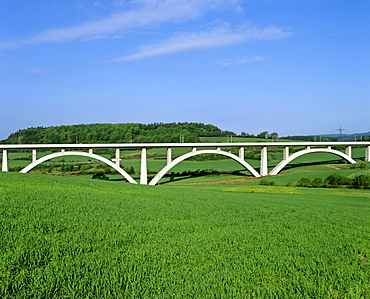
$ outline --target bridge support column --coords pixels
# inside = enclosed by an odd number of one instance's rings
[[[353,147],[349,146],[346,148],[346,152],[347,156],[350,156],[348,157],[352,158],[352,148]]]
[[[267,154],[267,147],[263,147],[261,151],[261,155],[260,170],[260,175],[263,176],[269,175],[268,174],[268,164],[267,159],[268,161]]]
[[[239,158],[242,160],[244,160],[244,147],[240,147],[239,150]]]
[[[285,147],[283,151],[283,160],[287,160],[289,157],[289,147]]]
[[[32,152],[32,163],[36,162],[37,158],[37,153],[36,149],[33,149]]]
[[[192,148],[192,152],[196,152],[197,149],[196,148]]]
[[[8,163],[7,154],[7,150],[3,150],[2,159],[2,171],[4,172],[8,172]]]
[[[93,149],[89,149],[89,154],[93,154]]]
[[[115,161],[117,166],[120,166],[120,149],[116,149],[115,156]]]
[[[370,162],[370,146],[368,146],[365,150],[365,161]]]
[[[167,148],[167,165],[171,163],[172,161],[172,148]]]
[[[141,162],[140,179],[140,184],[147,185],[147,165],[146,152],[146,148],[143,148],[141,154]]]

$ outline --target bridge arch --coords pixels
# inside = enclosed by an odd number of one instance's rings
[[[215,150],[198,150],[200,151],[195,151],[187,153],[175,159],[170,163],[163,168],[149,183],[149,185],[156,185],[163,176],[172,168],[184,160],[190,158],[190,157],[202,154],[218,154],[226,156],[231,158],[236,161],[249,171],[250,173],[256,177],[260,177],[260,175],[255,169],[242,159],[239,157],[235,155],[225,151]]]
[[[104,163],[105,163],[113,168],[123,176],[131,183],[136,184],[138,183],[126,172],[120,167],[111,161],[101,156],[91,153],[82,152],[74,151],[68,151],[66,152],[60,152],[47,155],[40,158],[30,164],[21,170],[20,173],[26,173],[39,164],[51,159],[63,156],[84,156],[92,158],[100,161]]]
[[[334,154],[343,158],[352,164],[356,164],[356,161],[346,154],[340,151],[327,148],[319,148],[315,149],[305,149],[292,154],[287,159],[283,160],[277,165],[275,167],[270,173],[270,175],[276,175],[288,164],[295,159],[303,155],[311,153],[320,152],[325,152]]]

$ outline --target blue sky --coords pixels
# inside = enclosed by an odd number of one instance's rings
[[[347,133],[370,132],[370,1],[366,0],[186,0],[0,0],[0,96],[1,102],[0,139],[4,139],[13,132],[27,127],[96,123],[200,122],[213,124],[224,130],[257,134],[262,131],[277,132],[281,135],[336,133],[340,125]]]

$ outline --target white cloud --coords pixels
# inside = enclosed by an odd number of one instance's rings
[[[283,28],[276,27],[258,28],[245,26],[245,25],[234,28],[231,27],[227,24],[207,31],[197,32],[184,32],[178,33],[168,39],[152,44],[146,45],[142,45],[135,54],[128,55],[115,60],[113,61],[125,61],[138,60],[184,52],[199,50],[209,48],[223,47],[256,40],[272,40],[282,38],[291,34],[291,33]]]
[[[254,57],[248,57],[233,59],[221,59],[217,61],[216,62],[217,68],[221,69],[222,68],[232,67],[240,65],[258,62],[266,60],[270,58],[269,56],[256,56]]]
[[[37,67],[33,68],[29,68],[24,70],[25,73],[32,74],[39,74],[47,72],[54,70],[53,68],[45,67]]]
[[[230,7],[238,7],[237,4],[241,0],[133,0],[127,3],[127,9],[120,13],[116,13],[97,21],[83,23],[75,26],[45,30],[31,37],[16,41],[0,43],[1,47],[6,48],[49,43],[59,43],[76,40],[90,40],[96,37],[106,37],[113,35],[132,29],[161,24],[168,22],[175,22],[184,21],[198,17],[208,11],[226,9]],[[122,1],[116,2],[122,5]]]

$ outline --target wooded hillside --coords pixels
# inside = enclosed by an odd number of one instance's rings
[[[10,144],[58,144],[63,143],[67,144],[78,143],[121,143],[166,142],[180,142],[180,137],[185,142],[199,142],[199,137],[215,137],[236,135],[234,132],[224,131],[213,125],[200,123],[159,123],[147,124],[133,123],[111,124],[98,124],[58,126],[50,127],[37,127],[20,130],[12,134],[1,143]]]

